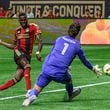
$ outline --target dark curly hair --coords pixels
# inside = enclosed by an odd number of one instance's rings
[[[27,17],[26,13],[21,13],[19,14],[19,18],[20,20],[21,16],[23,16],[27,18]]]
[[[72,23],[69,27],[68,31],[68,35],[75,38],[78,34],[80,30],[81,26],[79,22],[74,22],[76,23]]]

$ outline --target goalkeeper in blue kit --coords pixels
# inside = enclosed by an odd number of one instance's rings
[[[34,88],[29,92],[27,93],[27,97],[24,101],[22,105],[25,106],[27,106],[31,104],[37,97],[44,87],[45,87],[52,81],[56,81],[54,82],[65,84],[65,86],[68,96],[68,100],[70,101],[76,96],[80,94],[81,90],[80,88],[74,89],[71,76],[68,70],[68,69],[72,62],[75,58],[77,56],[78,56],[82,63],[89,69],[93,71],[96,75],[97,76],[101,75],[101,71],[98,65],[94,66],[88,61],[84,54],[83,49],[82,51],[80,43],[79,41],[75,39],[79,32],[81,27],[79,23],[74,23],[70,25],[68,31],[68,35],[57,38],[55,44],[52,49],[50,53],[46,58],[43,64],[41,73],[38,78],[38,79],[35,84]]]

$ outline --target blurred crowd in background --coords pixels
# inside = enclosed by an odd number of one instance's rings
[[[3,6],[0,6],[0,18],[18,18],[20,12],[18,9],[15,14],[14,12],[13,14],[13,10],[10,8],[9,7],[6,11]],[[26,13],[28,18],[37,18],[39,17],[35,16],[30,7],[27,7],[26,9]],[[57,18],[58,14],[57,12],[57,17],[54,13],[53,15],[53,11],[54,10],[50,9],[47,16],[43,16],[42,18]],[[86,9],[84,13],[85,13],[83,17],[84,18],[94,18],[92,15],[94,14],[90,13],[90,10],[88,9]],[[103,17],[101,12],[103,12],[101,10],[97,9],[96,14],[96,18],[105,18]],[[38,11],[37,13],[39,13]]]
[[[6,9],[8,10],[3,9],[5,8],[1,6],[0,9],[0,17],[3,18],[18,18],[20,11],[18,9],[16,13],[13,13],[13,10],[10,8]],[[32,12],[30,7],[28,7],[26,11],[27,17],[30,18],[34,18],[34,16],[33,12]]]

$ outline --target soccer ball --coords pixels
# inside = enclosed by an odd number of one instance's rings
[[[103,68],[103,72],[108,75],[110,75],[110,63],[106,63],[108,64],[105,64]]]

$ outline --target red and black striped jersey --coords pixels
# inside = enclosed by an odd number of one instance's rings
[[[26,29],[22,28],[23,27],[18,27],[15,31],[14,38],[14,42],[15,46],[14,49],[17,49],[22,51],[29,55],[33,54],[32,53],[33,47],[37,34],[40,34],[41,32],[41,31],[38,25],[34,24],[35,23],[30,23]]]

